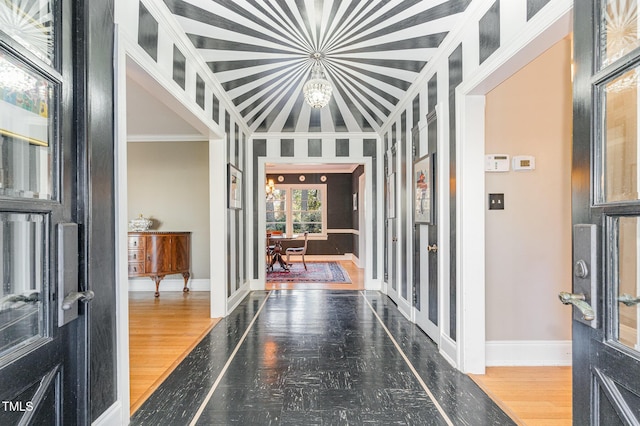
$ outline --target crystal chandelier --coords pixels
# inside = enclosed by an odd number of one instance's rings
[[[324,73],[320,62],[321,54],[316,52],[311,56],[315,61],[311,73],[310,81],[307,81],[303,87],[303,91],[306,102],[313,108],[321,108],[327,105],[331,99],[332,87],[329,81],[324,78]]]

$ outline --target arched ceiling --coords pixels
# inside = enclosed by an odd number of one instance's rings
[[[164,0],[198,51],[207,63],[253,132],[359,132],[378,131],[394,108],[435,52],[471,0],[216,0]],[[328,107],[312,110],[304,101],[301,88],[308,79],[313,61],[310,55],[319,51],[326,77],[333,85],[333,95]]]

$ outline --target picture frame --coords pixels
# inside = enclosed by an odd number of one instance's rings
[[[434,178],[434,162],[435,154],[428,154],[415,161],[413,167],[413,188],[414,194],[413,198],[414,208],[414,223],[423,224],[433,224],[434,196],[433,186]]]
[[[242,172],[230,163],[228,163],[228,208],[237,210],[243,208],[243,176]]]
[[[395,172],[394,172],[387,176],[387,218],[392,219],[396,217],[395,208],[395,196],[396,176]]]

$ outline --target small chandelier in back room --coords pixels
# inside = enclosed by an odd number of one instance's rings
[[[324,74],[320,60],[322,54],[318,52],[314,52],[311,56],[315,61],[315,64],[313,65],[310,78],[303,87],[303,91],[306,102],[313,108],[321,108],[327,105],[331,99],[332,87],[329,81],[325,79]]]

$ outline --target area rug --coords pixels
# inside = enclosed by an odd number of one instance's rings
[[[266,282],[277,283],[351,283],[349,276],[342,266],[335,262],[307,262],[307,270],[304,269],[304,266],[300,261],[292,264],[289,272],[284,271],[276,264],[273,272],[267,272],[266,277]]]

